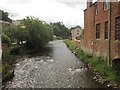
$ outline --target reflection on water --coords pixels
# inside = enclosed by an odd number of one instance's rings
[[[93,78],[93,76],[92,74],[87,68],[82,61],[78,59],[75,55],[70,52],[70,51],[63,42],[62,40],[55,40],[57,41],[50,42],[50,43],[46,45],[46,47],[41,55],[37,55],[33,57],[28,58],[24,58],[24,60],[16,64],[15,72],[15,76],[12,81],[8,83],[7,87],[12,88],[92,88],[105,87],[101,85],[94,82],[92,78]]]

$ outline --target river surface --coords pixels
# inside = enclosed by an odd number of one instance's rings
[[[71,52],[66,46],[63,42],[62,40],[56,40],[51,42],[47,45],[46,46],[48,49],[44,51],[44,55],[40,55],[28,58],[23,58],[25,59],[16,64],[15,71],[15,76],[12,81],[8,82],[7,87],[10,88],[103,88],[104,86],[97,83],[93,81],[93,75],[87,68],[85,64],[72,53]]]

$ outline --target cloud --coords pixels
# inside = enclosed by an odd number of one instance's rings
[[[21,14],[15,12],[10,12],[10,17],[17,17]]]
[[[3,0],[1,1],[7,4],[26,4],[30,2],[32,0]]]
[[[76,3],[81,2],[86,2],[86,0],[53,0],[55,1],[64,3],[65,2],[78,2]]]
[[[65,4],[66,5],[71,7],[75,7],[79,5],[82,6],[84,6],[86,1],[84,0],[54,0],[54,1]]]
[[[20,1],[16,0],[17,1],[15,4],[13,3],[15,0],[1,0],[4,2],[0,3],[0,8],[2,8],[10,13],[10,15],[13,20],[22,19],[26,16],[33,16],[37,17],[42,20],[49,22],[55,22],[59,21],[62,22],[68,27],[79,25],[83,27],[84,21],[84,14],[83,10],[85,9],[85,5],[83,3],[85,2],[78,2],[80,3],[75,2],[76,0],[73,2],[66,0],[66,2],[65,2],[61,0],[30,0],[30,1],[28,0],[27,1],[25,4],[23,2],[27,0],[23,0]],[[7,2],[9,1],[9,3]]]

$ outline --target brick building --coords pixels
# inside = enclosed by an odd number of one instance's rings
[[[83,47],[84,51],[90,54],[96,55],[98,56],[102,55],[107,61],[108,59],[108,65],[112,65],[112,61],[117,60],[119,60],[120,62],[120,1],[116,0],[116,2],[106,2],[106,0],[103,1],[105,2],[100,2],[100,0],[95,1],[97,2],[92,3],[92,0],[89,0],[89,2],[87,2],[87,7],[84,11],[84,43],[82,47]]]

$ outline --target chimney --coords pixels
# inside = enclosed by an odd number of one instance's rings
[[[87,0],[87,8],[89,8],[92,4],[92,0]]]

